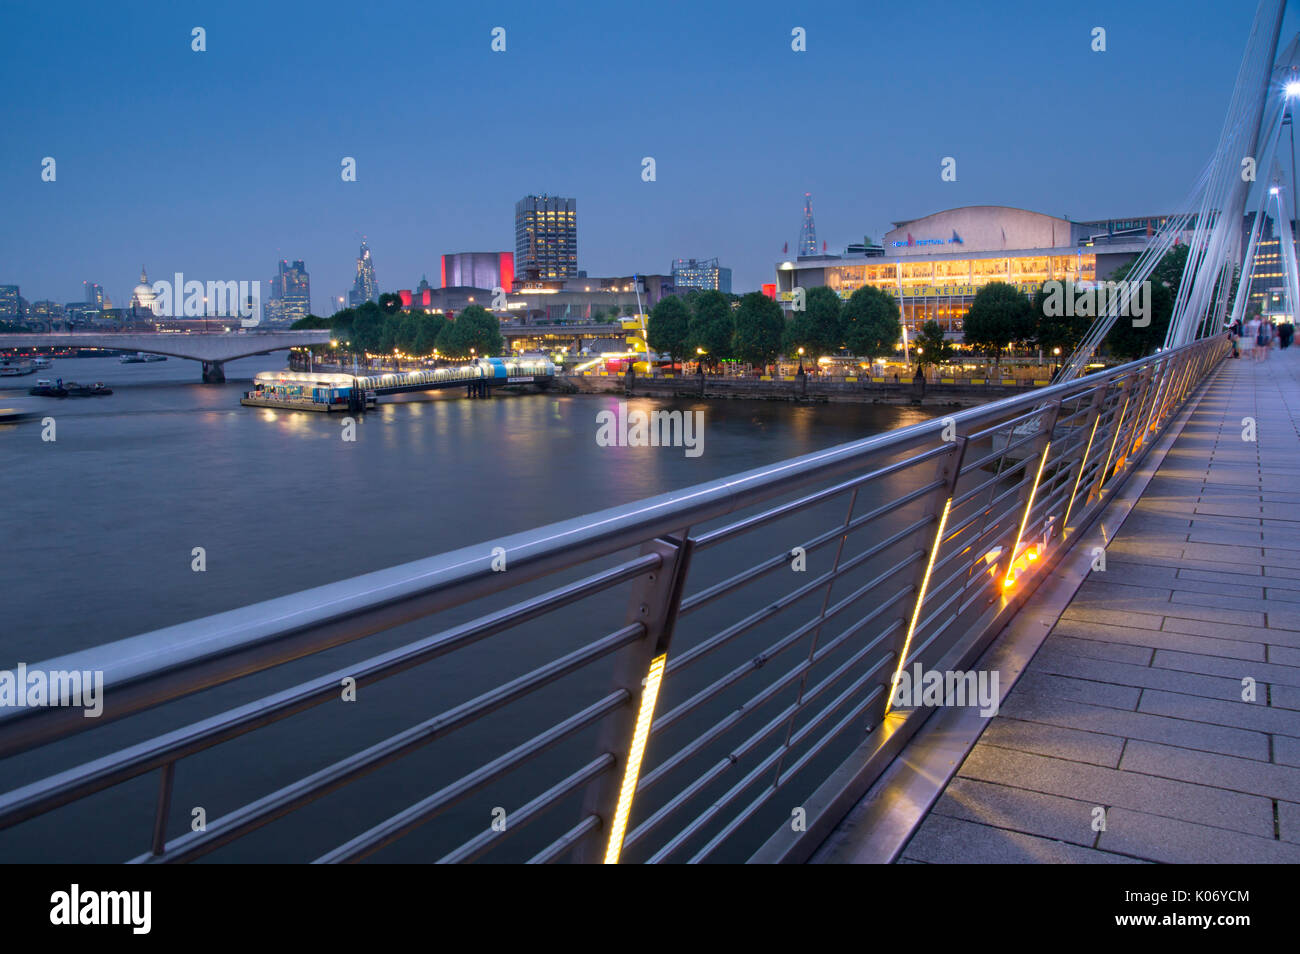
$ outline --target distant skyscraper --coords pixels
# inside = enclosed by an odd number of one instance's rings
[[[94,306],[99,309],[104,308],[104,295],[102,286],[97,283],[83,282],[84,295],[83,298],[84,303]]]
[[[555,279],[579,277],[577,254],[576,199],[541,195],[529,195],[518,201],[515,207],[516,250],[514,260],[515,272],[525,278]]]
[[[818,254],[816,235],[810,193],[805,193],[805,197],[802,226],[801,226],[798,255],[803,256],[814,256]]]
[[[356,278],[352,289],[349,294],[349,305],[354,307],[368,301],[377,301],[379,296],[370,249],[363,238],[360,248],[360,254],[356,261]]]
[[[683,259],[674,260],[672,268],[673,284],[677,290],[693,288],[715,290],[731,294],[731,269],[720,267],[717,258],[707,260]]]
[[[21,310],[19,289],[19,285],[0,285],[0,320],[13,321],[20,317]]]
[[[271,279],[269,300],[266,304],[264,314],[268,321],[291,323],[311,315],[310,279],[302,259],[291,263],[281,259],[276,276]]]

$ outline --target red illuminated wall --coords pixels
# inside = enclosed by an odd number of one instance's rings
[[[774,283],[770,284],[762,284],[762,293],[768,297],[774,299],[776,298],[776,292],[777,286]]]
[[[413,297],[411,290],[399,290],[398,294],[400,298],[402,307],[409,307],[412,305]]]
[[[499,270],[501,286],[506,293],[511,293],[512,289],[514,273],[514,268],[513,253],[509,252],[501,252],[499,258]]]
[[[446,277],[446,255],[441,255],[441,288],[447,288]]]
[[[431,290],[426,288],[422,292],[422,299],[421,303],[423,307],[432,307],[432,301]]]

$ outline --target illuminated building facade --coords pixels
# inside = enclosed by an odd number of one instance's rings
[[[353,288],[349,291],[348,302],[349,306],[354,307],[369,301],[378,301],[379,293],[371,252],[363,238],[356,264],[356,276]]]
[[[473,287],[483,289],[501,288],[508,293],[513,290],[515,268],[514,264],[515,258],[514,253],[504,251],[500,252],[469,252],[445,254],[441,256],[441,287]]]
[[[1247,307],[1256,306],[1261,314],[1271,316],[1278,320],[1291,317],[1292,307],[1287,301],[1284,266],[1281,259],[1280,244],[1276,219],[1266,215],[1256,246],[1253,271],[1249,289]],[[1248,250],[1249,237],[1253,228],[1255,212],[1247,213],[1243,226],[1242,251],[1243,260]],[[1294,235],[1295,225],[1293,220],[1292,227]]]
[[[998,206],[973,206],[944,211],[918,219],[896,222],[882,243],[885,255],[805,256],[777,264],[777,300],[789,314],[795,288],[831,287],[843,300],[867,284],[892,293],[898,301],[904,326],[913,334],[928,320],[936,320],[952,338],[961,337],[963,319],[980,288],[993,281],[1010,284],[1030,295],[1048,279],[1086,283],[1104,279],[1143,251],[1148,241],[1145,224],[1137,236],[1126,230],[1109,235],[1092,223],[1082,223],[1030,211]]]
[[[731,269],[720,267],[716,257],[708,260],[682,259],[675,259],[671,269],[674,286],[681,291],[693,289],[717,290],[727,294],[731,294]]]
[[[516,246],[514,264],[520,278],[537,279],[578,278],[579,274],[577,262],[577,238],[576,199],[542,195],[530,195],[519,200],[515,207]]]

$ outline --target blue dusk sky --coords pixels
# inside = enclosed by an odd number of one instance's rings
[[[784,243],[797,244],[803,193],[812,193],[818,238],[833,252],[902,220],[965,204],[1009,205],[1080,219],[1166,213],[1180,203],[1216,144],[1254,12],[1249,0],[833,2],[509,3],[97,3],[8,3],[0,11],[4,100],[0,155],[4,224],[0,240],[0,283],[17,283],[27,299],[79,300],[84,280],[97,281],[122,306],[144,263],[154,281],[180,271],[197,280],[269,279],[279,258],[306,260],[317,314],[351,286],[358,243],[367,236],[382,291],[414,287],[425,273],[436,287],[442,252],[513,250],[513,203],[527,192],[577,197],[580,267],[593,276],[667,272],[674,257],[721,258],[741,292],[771,280]],[[340,180],[344,156],[356,158],[358,182]],[[957,182],[940,181],[940,161],[957,160]],[[205,28],[207,52],[191,51],[191,29]],[[491,51],[491,30],[506,28],[506,52]],[[41,181],[42,158],[56,159],[57,181]],[[1107,50],[1093,53],[1091,30],[1105,27]],[[806,53],[790,49],[794,27],[806,29]],[[640,177],[645,155],[656,159],[656,182]],[[1288,12],[1282,44],[1300,25]]]

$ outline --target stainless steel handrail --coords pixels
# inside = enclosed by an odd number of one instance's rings
[[[667,860],[688,847],[702,861],[763,823],[776,795],[847,743],[849,726],[884,734],[925,718],[922,710],[888,721],[890,674],[919,659],[930,663],[971,646],[1022,598],[1015,584],[1094,516],[1106,495],[1229,347],[1222,335],[1097,374],[715,481],[34,664],[29,669],[103,672],[105,716],[91,721],[69,707],[0,708],[0,758],[8,758],[219,685],[466,604],[504,596],[515,602],[366,660],[73,767],[0,796],[0,828],[8,828],[156,769],[162,773],[150,851],[136,860],[189,860],[219,848],[423,745],[458,733],[481,716],[529,700],[570,673],[608,656],[619,664],[597,702],[564,717],[320,857],[328,861],[362,858],[440,816],[452,806],[594,726],[602,733],[597,746],[515,811],[511,833],[556,815],[552,808],[582,796],[578,820],[526,850],[533,860],[618,858],[625,848],[648,860]],[[176,762],[333,699],[341,678],[366,686],[622,588],[629,588],[625,623],[361,752],[348,756],[169,842],[166,836]],[[444,861],[468,860],[499,849],[505,831],[491,828],[439,852]],[[827,558],[835,540],[833,566],[792,578],[780,593],[760,592],[801,559]],[[792,627],[781,621],[810,598],[821,606]],[[726,808],[769,775],[766,789],[733,813]],[[675,827],[668,823],[701,798],[711,806]],[[843,503],[848,509],[810,533],[821,511]],[[739,571],[726,565],[727,548],[744,547]],[[564,577],[597,560],[605,563],[578,580]],[[843,679],[848,686],[823,705],[818,700]],[[655,717],[655,694],[674,696]],[[798,696],[771,712],[791,686]],[[760,711],[761,728],[740,731]],[[735,767],[741,780],[720,789]]]

